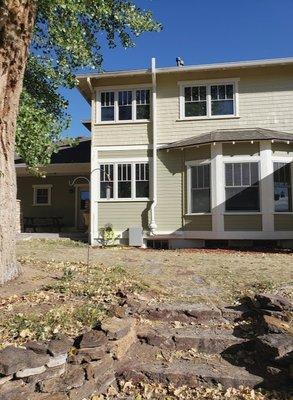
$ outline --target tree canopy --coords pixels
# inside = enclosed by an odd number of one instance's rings
[[[139,8],[132,1],[114,0],[37,0],[37,14],[32,43],[24,77],[24,81],[17,124],[16,143],[18,153],[33,172],[38,173],[38,167],[45,165],[50,161],[51,154],[56,150],[62,131],[70,125],[70,117],[67,112],[67,101],[60,93],[60,87],[72,88],[76,85],[75,74],[76,70],[82,68],[94,68],[102,71],[102,33],[105,37],[108,45],[111,49],[119,44],[126,48],[134,46],[134,38],[144,32],[160,31],[161,25],[154,20],[151,12]]]

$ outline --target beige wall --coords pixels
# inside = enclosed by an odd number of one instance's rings
[[[62,222],[65,227],[75,227],[75,189],[69,186],[69,181],[73,180],[75,176],[49,176],[45,179],[33,177],[19,177],[17,180],[17,198],[21,200],[21,205],[23,217],[50,217],[54,216],[63,217]],[[52,191],[51,206],[33,206],[33,185],[41,185],[43,184],[52,185]]]
[[[293,231],[293,215],[283,214],[279,213],[281,214],[278,214],[274,215],[274,223],[275,231]]]
[[[224,218],[224,227],[225,231],[261,231],[262,229],[262,215],[252,215],[246,214],[248,215],[225,215]]]

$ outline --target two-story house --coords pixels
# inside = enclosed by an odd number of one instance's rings
[[[101,228],[110,222],[123,241],[127,243],[129,228],[142,227],[144,240],[161,240],[168,244],[170,248],[200,246],[211,240],[222,241],[232,244],[240,244],[240,240],[250,241],[271,240],[288,245],[293,238],[292,186],[293,182],[293,58],[163,68],[157,68],[153,58],[150,69],[87,74],[78,76],[79,91],[91,105],[91,130],[92,134],[91,163],[91,244],[98,243]]]

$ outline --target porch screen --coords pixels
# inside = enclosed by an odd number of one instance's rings
[[[197,213],[210,212],[210,165],[205,163],[204,165],[192,166],[191,169],[191,213]]]
[[[226,211],[260,211],[259,190],[259,175],[258,162],[248,163],[225,163],[225,175]]]
[[[290,163],[284,163],[274,162],[274,194],[275,212],[292,212],[292,202],[291,179],[291,167]]]

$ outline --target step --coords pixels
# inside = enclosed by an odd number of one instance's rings
[[[157,362],[147,363],[142,362],[141,365],[134,364],[127,369],[124,369],[121,377],[126,380],[131,380],[136,383],[146,381],[160,383],[168,385],[170,383],[176,387],[180,387],[185,385],[192,388],[200,386],[216,386],[220,384],[225,388],[233,387],[237,388],[241,385],[253,388],[257,386],[263,382],[263,378],[259,376],[251,374],[243,368],[229,365],[228,363],[206,363],[202,362],[198,363],[188,360],[177,360],[170,363]]]
[[[168,349],[185,350],[195,349],[199,352],[202,352],[210,354],[219,354],[231,346],[240,345],[246,342],[247,340],[233,336],[233,330],[209,329],[201,329],[194,327],[171,328],[165,325],[161,324],[159,326],[153,327],[141,327],[138,333],[138,338],[150,345]]]
[[[213,320],[223,320],[221,310],[215,307],[204,304],[193,304],[183,303],[169,304],[159,303],[161,304],[156,304],[141,311],[141,315],[146,318],[153,320],[171,321],[190,322],[205,322]]]

